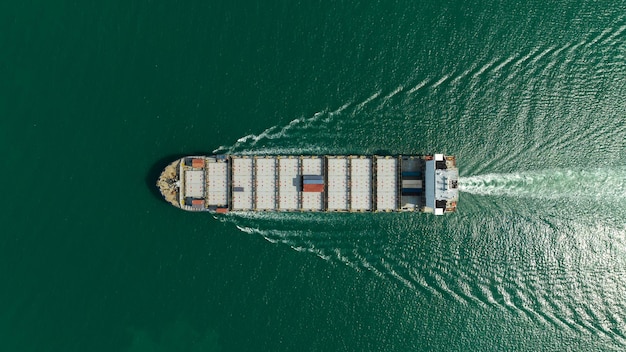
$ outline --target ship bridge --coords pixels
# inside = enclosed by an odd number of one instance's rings
[[[426,161],[425,177],[426,179],[426,207],[433,209],[435,215],[442,215],[446,212],[455,211],[458,200],[458,181],[459,177],[454,156],[445,156],[442,154],[435,154],[435,156]]]

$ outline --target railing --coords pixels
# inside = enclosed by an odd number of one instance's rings
[[[323,195],[323,207],[324,211],[328,211],[328,196],[329,198],[328,191],[328,156],[324,156],[322,159],[322,170],[324,181],[324,191],[322,197]]]
[[[399,210],[403,210],[401,209],[402,203],[402,162],[403,158],[402,155],[398,155],[397,160],[396,186],[396,208]]]
[[[251,162],[251,172],[252,184],[255,186],[251,188],[251,196],[252,202],[251,206],[252,210],[256,211],[257,209],[257,187],[258,187],[256,175],[256,156],[253,156]]]
[[[227,199],[228,203],[227,206],[230,212],[231,209],[232,211],[232,200],[233,184],[232,180],[233,170],[233,165],[231,156],[227,156],[226,163],[227,161]]]
[[[347,187],[346,188],[346,195],[348,202],[347,206],[347,210],[352,213],[352,160],[353,156],[349,156],[347,159],[346,183]]]
[[[371,197],[371,202],[370,209],[373,211],[377,211],[377,158],[376,156],[372,156],[371,169]]]
[[[303,199],[302,184],[297,184],[300,186],[300,190],[298,190],[298,204],[297,206],[299,211],[303,211]],[[298,175],[297,177],[303,174],[303,157],[301,154],[298,159]]]
[[[279,208],[279,203],[280,197],[279,199],[280,193],[279,195],[280,181],[280,171],[279,169],[280,163],[279,161],[281,157],[277,155],[274,159],[274,175],[275,179],[274,186],[274,210],[280,209]]]

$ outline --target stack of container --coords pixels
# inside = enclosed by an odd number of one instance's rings
[[[202,199],[193,199],[192,202],[192,207],[196,208],[200,208],[204,207],[204,200]]]
[[[324,183],[323,176],[319,175],[303,175],[302,178],[303,189],[301,190],[304,192],[324,192]]]
[[[195,159],[192,159],[192,167],[195,168],[203,168],[204,166],[204,159],[197,158],[193,158]]]

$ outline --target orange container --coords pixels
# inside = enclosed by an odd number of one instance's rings
[[[196,199],[192,200],[192,205],[204,205],[204,200],[200,199]]]
[[[218,213],[223,213],[221,214],[228,213],[229,209],[228,211],[228,208],[217,208],[216,211]]]
[[[304,184],[303,187],[303,192],[323,192],[324,190],[324,185],[322,184]]]
[[[192,167],[195,168],[203,168],[204,166],[204,161],[205,160],[201,159],[194,158],[192,161]]]

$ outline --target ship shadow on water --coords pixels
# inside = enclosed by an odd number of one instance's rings
[[[174,161],[183,157],[191,155],[205,155],[207,151],[203,152],[196,152],[181,154],[172,154],[168,156],[159,159],[151,165],[144,179],[145,185],[150,191],[153,196],[157,198],[162,202],[167,203],[161,194],[157,185],[157,181],[165,167]]]

